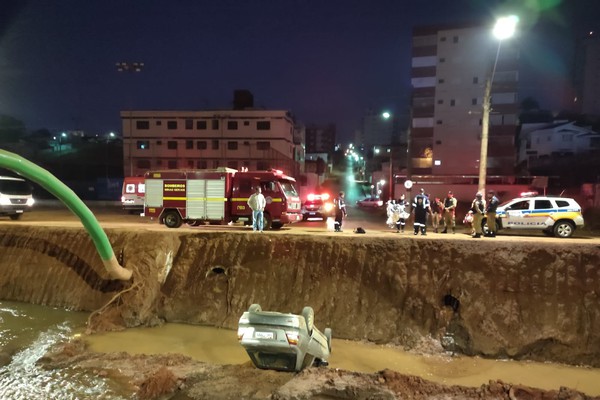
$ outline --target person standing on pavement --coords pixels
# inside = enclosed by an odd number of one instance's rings
[[[406,220],[410,217],[409,208],[409,204],[405,197],[403,193],[400,198],[397,202],[396,205],[398,212],[399,217],[396,223],[396,228],[398,232],[404,233],[405,226],[406,224]]]
[[[444,202],[444,230],[440,233],[447,233],[449,226],[452,230],[452,233],[455,233],[455,216],[457,201],[454,197],[452,191],[449,191],[447,196]]]
[[[491,189],[488,193],[488,200],[486,212],[486,217],[487,221],[488,231],[485,235],[487,237],[496,237],[496,211],[499,204],[499,199],[495,196],[495,192]]]
[[[253,231],[258,231],[263,232],[264,222],[263,223],[264,214],[264,210],[266,206],[266,200],[259,185],[257,186],[254,193],[250,196],[247,202],[248,206],[252,209],[253,227]]]
[[[334,227],[336,232],[342,232],[342,223],[343,219],[347,216],[347,212],[344,197],[345,199],[345,192],[341,191],[336,199],[334,199],[335,215],[335,223]]]
[[[426,235],[427,214],[429,213],[429,202],[427,201],[427,197],[424,193],[423,189],[421,189],[421,193],[414,198],[412,206],[414,211],[414,235],[417,235],[421,230],[421,235]]]
[[[440,198],[435,198],[433,202],[431,202],[431,207],[430,207],[432,215],[432,225],[434,233],[438,233],[438,230],[441,220],[444,207],[443,203],[442,203]]]
[[[478,192],[475,198],[472,203],[471,210],[473,213],[473,219],[472,224],[474,231],[473,238],[480,238],[482,233],[482,226],[483,216],[485,215],[486,203],[483,198],[482,193]]]

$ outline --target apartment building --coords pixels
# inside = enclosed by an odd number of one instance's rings
[[[414,28],[412,40],[412,116],[409,142],[412,173],[423,175],[478,175],[481,144],[481,128],[483,99],[486,80],[491,77],[497,55],[497,62],[492,82],[491,97],[492,108],[490,120],[487,167],[488,175],[511,175],[514,171],[516,150],[514,141],[518,122],[518,101],[517,94],[518,72],[518,52],[513,41],[507,40],[502,42],[500,50],[498,41],[493,38],[490,27],[474,26],[436,26]]]
[[[299,154],[294,143],[294,121],[289,111],[271,110],[245,109],[239,110],[167,111],[121,111],[124,155],[124,176],[141,175],[148,170],[193,168],[200,169],[226,167],[237,169],[264,170],[271,168],[279,169],[293,176],[299,169],[297,155]]]

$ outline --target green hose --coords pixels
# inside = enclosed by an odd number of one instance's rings
[[[16,154],[0,149],[0,166],[11,170],[38,184],[51,193],[64,203],[74,214],[78,216],[87,231],[91,237],[102,260],[106,269],[113,279],[128,280],[132,277],[132,271],[126,269],[119,265],[111,245],[106,234],[91,211],[72,190],[48,171],[25,159]]]

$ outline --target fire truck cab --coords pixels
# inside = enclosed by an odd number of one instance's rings
[[[145,174],[145,197],[144,212],[145,216],[157,219],[170,228],[177,228],[186,223],[194,227],[205,222],[224,224],[241,220],[250,225],[252,218],[252,211],[247,203],[256,186],[260,186],[267,202],[264,214],[264,229],[277,229],[286,224],[296,222],[302,219],[299,195],[294,187],[295,179],[277,170],[240,172],[227,168],[205,170],[176,170],[150,171]]]

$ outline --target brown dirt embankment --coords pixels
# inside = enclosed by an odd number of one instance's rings
[[[542,241],[505,242],[501,240],[473,241],[407,237],[331,236],[312,237],[304,235],[237,232],[141,231],[117,229],[107,231],[116,253],[122,258],[124,267],[134,270],[133,282],[125,283],[110,281],[91,241],[82,228],[14,227],[0,227],[0,298],[92,311],[113,300],[96,321],[110,322],[112,328],[173,321],[236,328],[239,316],[252,303],[260,303],[263,309],[298,312],[307,304],[315,309],[317,327],[332,327],[335,337],[398,344],[409,348],[417,345],[423,337],[443,338],[455,350],[492,357],[504,356],[600,366],[600,250],[597,245],[565,242],[548,244]]]

